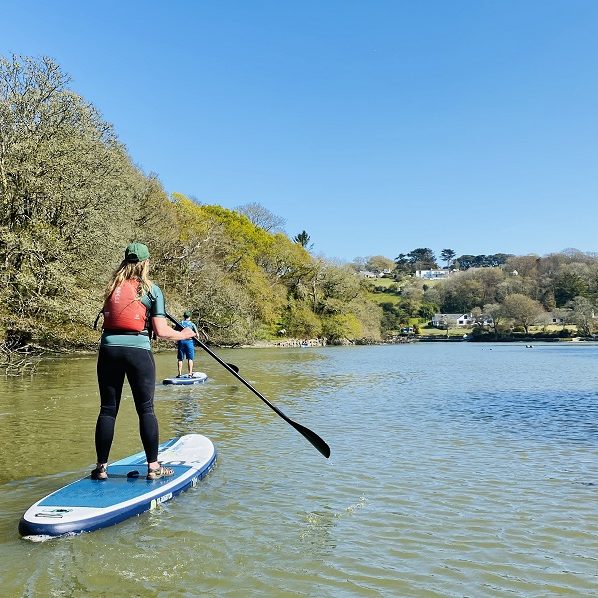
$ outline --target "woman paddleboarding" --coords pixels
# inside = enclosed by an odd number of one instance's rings
[[[97,372],[101,406],[96,426],[95,437],[97,464],[91,475],[94,480],[107,480],[107,463],[114,434],[115,420],[119,409],[125,375],[129,383],[139,419],[140,434],[148,465],[147,480],[153,480],[174,474],[172,468],[162,467],[158,461],[159,432],[157,419],[154,411],[155,365],[150,342],[152,333],[159,338],[174,341],[190,339],[197,335],[190,327],[177,331],[167,324],[163,291],[149,279],[149,250],[145,244],[134,242],[127,246],[123,260],[113,275],[106,289],[103,310],[104,320],[97,365]]]

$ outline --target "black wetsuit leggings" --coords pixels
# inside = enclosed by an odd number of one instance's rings
[[[119,409],[125,374],[131,388],[137,413],[139,418],[140,435],[148,463],[157,461],[159,440],[158,425],[153,404],[155,385],[155,364],[153,354],[147,349],[120,346],[101,346],[98,354],[97,371],[101,402],[101,407],[96,426],[95,440],[98,463],[107,463],[114,434],[115,420]]]

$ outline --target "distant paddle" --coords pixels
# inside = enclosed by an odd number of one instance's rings
[[[202,342],[194,337],[193,339],[194,343],[205,351],[221,365],[226,369],[255,394],[284,420],[293,427],[311,443],[324,457],[329,458],[331,453],[330,447],[321,437],[311,430],[292,420],[287,416],[267,399],[248,382],[238,374],[239,369],[232,364],[228,364],[223,361]],[[166,312],[166,318],[170,320],[178,329],[182,329],[178,321]]]

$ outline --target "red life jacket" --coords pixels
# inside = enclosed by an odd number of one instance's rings
[[[148,311],[145,305],[141,301],[138,294],[139,282],[132,280],[125,280],[122,284],[116,287],[110,296],[105,302],[103,309],[104,320],[103,325],[103,330],[113,330],[135,332],[140,332],[148,329]]]

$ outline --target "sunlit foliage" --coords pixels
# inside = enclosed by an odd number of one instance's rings
[[[9,337],[12,344],[28,342],[63,347],[90,346],[98,342],[91,325],[101,305],[103,288],[129,242],[137,239],[149,245],[151,275],[165,292],[168,310],[178,317],[187,308],[208,338],[215,343],[240,344],[259,338],[275,338],[282,328],[287,336],[312,338],[326,335],[329,342],[346,342],[364,337],[379,338],[381,321],[354,271],[310,256],[307,232],[296,243],[279,230],[284,221],[258,204],[248,204],[236,212],[217,205],[201,204],[181,194],[167,195],[156,176],[144,174],[136,167],[111,127],[91,104],[69,88],[69,79],[53,60],[13,56],[0,59],[0,287],[0,341]]]

